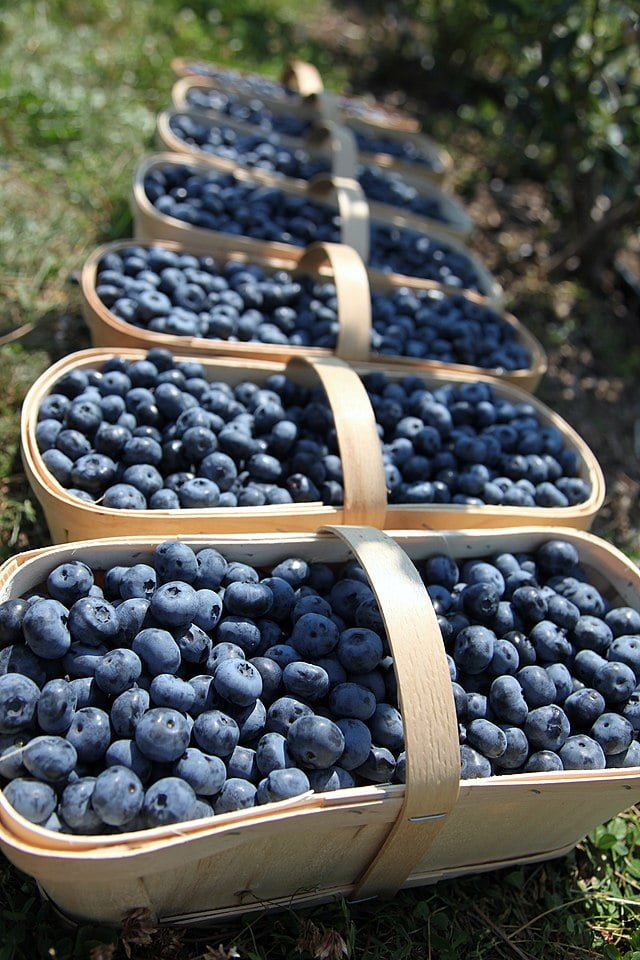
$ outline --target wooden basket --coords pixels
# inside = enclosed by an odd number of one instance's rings
[[[208,378],[236,384],[246,379],[261,383],[274,373],[283,373],[306,385],[322,384],[333,412],[344,478],[344,506],[329,507],[319,502],[255,507],[158,510],[119,510],[80,500],[69,493],[47,469],[37,446],[35,432],[40,404],[59,377],[71,370],[98,368],[114,353],[106,350],[90,349],[65,357],[40,376],[29,391],[23,405],[21,430],[22,456],[27,478],[43,509],[54,541],[63,542],[101,536],[128,534],[178,536],[185,534],[315,531],[325,524],[365,524],[388,529],[449,529],[511,527],[523,524],[589,527],[604,498],[604,480],[596,458],[575,431],[537,399],[513,387],[470,375],[424,376],[424,383],[434,387],[450,383],[460,384],[484,380],[491,383],[496,393],[515,403],[524,402],[534,405],[539,419],[560,429],[567,445],[579,454],[583,477],[589,482],[591,494],[584,503],[563,508],[529,508],[485,505],[478,507],[454,504],[388,504],[380,444],[373,411],[357,371],[335,358],[292,360],[286,365],[270,361],[200,358]],[[388,366],[383,371],[394,381],[406,376],[406,369]],[[129,360],[143,359],[144,351],[118,351],[117,355]],[[375,368],[363,364],[356,368],[366,373]],[[176,356],[178,362],[188,357]]]
[[[346,116],[364,117],[373,127],[391,128],[407,132],[418,132],[419,124],[416,119],[405,112],[388,106],[371,98],[330,94],[325,90],[321,76],[314,66],[303,61],[290,60],[281,75],[280,82],[290,91],[281,97],[260,95],[260,99],[269,107],[291,102],[297,110],[320,96],[334,101],[336,108],[341,110]],[[231,70],[225,66],[192,58],[177,57],[171,61],[171,70],[177,78],[203,79],[216,83],[222,83],[216,77],[203,74],[195,69],[200,64],[218,71],[224,71],[227,75],[224,80],[225,88],[242,92],[228,75],[232,73],[237,74],[239,79],[256,78],[256,74],[243,71]]]
[[[399,888],[562,855],[594,827],[640,799],[640,768],[505,775],[460,783],[457,724],[444,648],[429,597],[412,562],[443,552],[465,560],[497,553],[535,550],[551,533],[538,529],[417,535],[397,534],[394,539],[368,527],[342,527],[315,536],[230,538],[183,537],[196,549],[212,544],[229,558],[265,567],[293,554],[313,561],[342,562],[354,555],[363,566],[380,607],[394,659],[407,749],[407,785],[366,786],[324,794],[306,794],[293,800],[146,831],[94,837],[79,837],[49,832],[23,819],[0,794],[0,848],[17,867],[32,876],[63,911],[81,921],[116,923],[132,908],[147,908],[158,921],[187,923],[221,919],[251,911],[320,903],[340,895],[358,899],[392,894]],[[149,560],[157,540],[135,537],[48,548],[13,558],[0,569],[0,600],[11,599],[37,587],[55,565],[74,558],[99,568]],[[629,606],[640,607],[640,576],[636,567],[616,549],[587,534],[555,529],[552,534],[573,542],[593,582]]]
[[[307,198],[317,204],[330,206],[339,213],[341,224],[341,242],[353,247],[367,263],[369,256],[370,220],[382,225],[416,229],[410,217],[397,213],[390,217],[379,216],[370,207],[358,183],[345,178],[317,177],[303,186],[297,181],[235,166],[233,174],[239,182],[275,186],[287,195]],[[148,172],[167,164],[188,166],[204,175],[212,170],[231,172],[212,157],[195,160],[183,154],[162,153],[144,157],[135,171],[131,203],[136,238],[142,240],[174,240],[208,252],[214,247],[229,242],[230,234],[194,226],[158,211],[146,195],[143,183]],[[496,279],[473,252],[457,238],[438,227],[432,226],[421,232],[469,258],[477,275],[480,292],[493,304],[502,305],[504,292]],[[277,241],[269,242],[233,234],[233,242],[239,251],[261,256],[275,255],[291,262],[299,257],[301,247]],[[403,273],[391,276],[404,277]]]
[[[407,225],[420,232],[427,232],[434,227],[442,233],[463,239],[473,228],[473,222],[461,204],[432,180],[417,176],[413,171],[402,178],[411,186],[417,189],[424,197],[437,201],[447,220],[437,220],[390,204],[368,199],[371,216],[375,219],[391,219],[398,215],[404,218]],[[277,134],[278,142],[292,150],[302,147],[315,159],[325,157],[332,166],[332,175],[357,180],[358,153],[352,133],[348,128],[332,123],[319,123],[309,137],[298,138]],[[208,153],[197,146],[188,144],[174,133],[171,127],[171,119],[176,115],[187,116],[195,121],[215,126],[229,127],[239,133],[257,134],[261,132],[254,126],[229,119],[223,114],[212,111],[204,112],[192,109],[162,111],[157,118],[156,137],[159,149],[187,155],[197,161],[202,159],[214,161],[220,169],[234,173],[238,166],[235,161]],[[298,178],[288,178],[305,190],[309,181]],[[278,185],[283,174],[272,173],[273,183]],[[255,168],[246,167],[248,173]],[[256,167],[259,174],[265,172]]]
[[[109,252],[116,252],[130,245],[130,241],[119,241],[97,248],[85,262],[81,276],[82,310],[95,346],[118,348],[164,346],[174,351],[196,355],[249,357],[282,361],[298,356],[326,357],[335,355],[347,361],[406,366],[408,372],[458,372],[492,376],[534,392],[547,368],[546,354],[538,341],[513,315],[502,311],[501,318],[515,329],[517,340],[526,347],[531,358],[530,367],[511,371],[377,354],[370,351],[371,306],[370,292],[386,293],[407,285],[405,279],[379,272],[366,274],[362,262],[351,248],[335,244],[314,244],[300,252],[294,270],[332,279],[336,284],[339,330],[335,351],[324,348],[241,342],[163,334],[137,327],[119,318],[101,301],[96,292],[97,267],[102,257]],[[231,237],[225,250],[222,245],[215,250],[222,263],[231,260],[258,264],[266,271],[293,268],[291,263],[275,257],[250,256],[236,249]],[[411,289],[437,291],[445,297],[460,296],[459,291],[427,280],[416,280]],[[178,252],[194,252],[191,248],[167,241],[156,241],[157,245]],[[483,297],[468,291],[464,296],[473,303],[484,304]]]
[[[384,122],[380,123],[368,122],[342,108],[337,100],[325,94],[312,96],[296,105],[289,102],[291,98],[273,100],[260,96],[260,100],[274,113],[313,120],[318,117],[346,124],[351,128],[373,136],[382,135],[386,138],[401,142],[410,139],[429,161],[429,165],[405,161],[388,153],[361,151],[362,162],[391,168],[402,174],[412,173],[426,180],[440,181],[453,170],[453,162],[449,152],[426,134],[413,130],[402,129]],[[188,98],[191,89],[227,91],[226,86],[212,78],[197,76],[189,76],[178,80],[172,88],[171,97],[173,106],[178,110],[187,109],[192,106]],[[247,102],[253,98],[236,94],[238,101]]]

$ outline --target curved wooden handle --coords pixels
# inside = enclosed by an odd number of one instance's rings
[[[460,778],[460,760],[456,714],[443,641],[431,601],[414,564],[396,542],[383,532],[369,528],[329,526],[324,528],[347,543],[367,574],[385,625],[398,683],[399,708],[403,718],[407,763],[404,801],[398,818],[374,859],[356,885],[353,898],[359,899],[395,893],[426,854],[456,802]]]
[[[355,249],[366,263],[369,257],[370,238],[369,207],[362,189],[357,181],[339,177],[335,177],[319,174],[309,181],[308,193],[313,198],[326,199],[327,195],[335,194],[341,220],[341,241]]]
[[[324,118],[323,121],[315,125],[306,140],[312,145],[329,141],[332,155],[332,173],[334,177],[343,177],[349,179],[357,179],[358,157],[358,149],[354,134],[348,127]]]
[[[320,73],[313,64],[298,60],[290,60],[283,71],[281,77],[281,81],[283,85],[298,92],[303,98],[320,94],[324,91],[324,85]]]
[[[370,354],[371,328],[372,324],[371,303],[371,296],[366,268],[361,258],[354,249],[343,244],[329,243],[316,243],[307,247],[298,264],[298,269],[318,271],[324,265],[328,263],[331,269],[336,290],[339,326],[336,348],[336,356],[347,361],[368,361]]]
[[[287,364],[287,371],[303,368],[313,370],[324,388],[333,414],[342,466],[344,495],[343,517],[345,523],[384,527],[387,502],[386,485],[380,440],[378,435],[374,413],[362,381],[352,368],[337,358],[318,358],[306,357],[292,360]]]

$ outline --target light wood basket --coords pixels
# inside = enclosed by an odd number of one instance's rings
[[[531,358],[529,367],[512,371],[373,353],[370,348],[371,318],[371,292],[388,293],[408,285],[405,278],[366,270],[355,251],[343,244],[314,244],[301,251],[295,266],[277,257],[250,256],[236,249],[233,237],[226,244],[208,248],[207,253],[215,255],[221,262],[234,261],[258,264],[267,272],[284,268],[335,281],[338,304],[339,331],[335,351],[324,348],[241,342],[163,334],[137,327],[119,318],[101,301],[96,292],[97,271],[100,260],[107,252],[116,252],[130,245],[130,241],[119,241],[97,248],[85,262],[81,276],[82,310],[95,346],[116,348],[164,346],[174,351],[196,355],[248,357],[282,361],[301,356],[324,357],[335,355],[346,361],[406,366],[408,372],[466,373],[495,377],[531,392],[535,391],[547,368],[546,354],[538,340],[512,314],[497,309],[502,319],[514,328],[517,341],[526,347]],[[431,281],[414,279],[411,289],[436,291],[444,297],[460,296],[460,291]],[[192,248],[168,241],[156,241],[155,245],[177,252],[195,252]],[[469,291],[463,295],[470,302],[483,305],[486,301],[479,295]]]
[[[590,449],[570,426],[533,396],[509,385],[468,375],[423,376],[428,387],[484,381],[492,384],[496,393],[512,401],[532,403],[541,422],[554,425],[563,433],[565,444],[579,454],[583,479],[588,481],[591,492],[586,502],[564,508],[456,505],[452,504],[388,504],[381,451],[373,410],[357,370],[364,373],[381,367],[361,365],[354,369],[336,358],[306,358],[285,364],[261,360],[201,357],[206,377],[236,384],[247,379],[260,383],[275,373],[283,373],[308,386],[322,384],[333,412],[344,479],[344,506],[327,506],[319,502],[255,507],[158,510],[119,510],[75,498],[48,472],[37,446],[35,431],[41,401],[49,394],[58,378],[71,370],[99,369],[114,351],[90,349],[63,358],[41,375],[31,388],[23,404],[21,431],[22,458],[27,478],[44,511],[53,541],[61,542],[113,535],[153,535],[177,536],[185,534],[316,531],[325,524],[366,524],[380,528],[426,530],[511,527],[526,524],[588,528],[604,499],[604,479],[598,463]],[[401,380],[407,373],[406,369],[386,365],[384,371],[391,380]],[[146,356],[142,350],[116,351],[127,360],[138,360]],[[176,356],[178,362],[188,357]]]
[[[327,93],[321,77],[315,66],[301,60],[290,60],[281,75],[280,82],[298,97],[289,94],[278,97],[260,95],[260,99],[268,107],[279,107],[290,103],[297,111],[312,104],[318,110],[316,98],[327,100],[346,117],[364,117],[371,126],[402,131],[409,133],[418,132],[420,128],[419,121],[407,113],[370,98]],[[179,57],[172,59],[171,68],[176,78],[204,79],[218,85],[223,81],[193,70],[198,64],[237,75],[239,79],[256,78],[256,74],[243,71],[231,70],[226,66],[192,58]],[[238,84],[227,76],[225,80],[225,90],[230,88],[238,92]]]
[[[229,240],[230,234],[194,226],[158,211],[146,195],[144,180],[149,172],[168,164],[189,167],[204,175],[214,170],[232,174],[238,181],[276,187],[289,196],[302,197],[321,205],[328,205],[339,213],[341,222],[341,242],[353,247],[367,263],[369,256],[370,222],[393,227],[416,229],[410,216],[398,213],[388,217],[377,215],[373,205],[369,205],[359,184],[351,179],[320,175],[307,183],[235,166],[232,171],[220,165],[213,156],[196,160],[182,153],[161,153],[147,156],[140,162],[134,174],[131,202],[135,237],[141,241],[172,240],[207,250]],[[444,243],[470,260],[478,277],[479,292],[495,305],[502,305],[504,292],[497,280],[474,253],[459,238],[443,231],[439,225],[418,231],[429,237]],[[269,242],[233,234],[233,242],[238,250],[264,256],[272,254],[290,262],[299,258],[301,247],[277,241]],[[405,280],[406,274],[384,274]]]
[[[297,110],[286,100],[269,100],[260,96],[261,101],[274,113],[290,116],[294,115],[303,120],[313,121],[318,117],[346,124],[352,129],[374,136],[383,134],[385,138],[401,142],[410,139],[429,160],[429,164],[411,163],[388,153],[365,151],[360,152],[362,162],[390,168],[404,175],[412,173],[424,180],[440,181],[452,172],[453,164],[450,154],[432,138],[420,132],[401,130],[388,125],[366,122],[340,109],[335,99],[316,95],[302,102]],[[173,106],[180,110],[192,107],[188,97],[191,89],[227,91],[225,86],[212,78],[190,76],[179,80],[173,86],[171,96]],[[247,102],[253,98],[237,94],[238,101]]]
[[[404,225],[421,232],[427,232],[434,228],[443,234],[460,238],[466,237],[473,230],[473,222],[461,203],[432,180],[417,176],[413,170],[402,178],[423,196],[438,202],[446,220],[434,219],[394,205],[367,199],[372,219],[392,219],[399,215],[404,219]],[[333,175],[357,180],[357,165],[359,158],[353,135],[348,128],[332,122],[327,123],[319,121],[310,136],[299,138],[277,134],[278,142],[293,151],[302,147],[315,159],[324,157],[331,162]],[[269,139],[269,133],[260,131],[256,126],[234,120],[214,111],[200,111],[192,109],[162,111],[157,117],[156,138],[160,150],[184,154],[198,160],[210,160],[223,171],[234,173],[238,166],[235,161],[208,153],[197,146],[188,144],[173,132],[170,121],[176,115],[189,117],[195,121],[215,127],[220,126],[229,127],[241,134],[258,135],[262,132],[265,138]],[[284,175],[275,173],[270,174],[255,168],[277,186]],[[288,178],[302,189],[306,189],[309,181],[298,178]],[[252,172],[254,168],[246,167],[247,172]]]
[[[151,830],[96,837],[80,837],[50,832],[23,819],[0,794],[0,848],[19,869],[34,877],[59,908],[77,920],[116,923],[132,908],[146,908],[160,921],[190,923],[222,919],[253,911],[317,904],[341,896],[357,899],[393,894],[398,888],[564,855],[584,834],[640,799],[640,768],[507,775],[460,782],[457,724],[444,648],[431,602],[412,562],[443,552],[463,560],[504,552],[533,551],[551,535],[573,542],[593,583],[624,604],[640,608],[640,576],[636,567],[616,549],[589,535],[569,530],[528,529],[389,536],[367,527],[328,528],[316,536],[230,538],[180,537],[197,549],[211,544],[228,558],[266,567],[292,554],[311,561],[342,562],[355,555],[363,566],[380,607],[394,659],[407,749],[407,785],[367,786],[323,794],[306,794],[293,800]],[[0,601],[17,597],[41,584],[54,566],[74,558],[103,570],[113,565],[148,561],[158,539],[134,537],[71,544],[18,555],[0,568]]]

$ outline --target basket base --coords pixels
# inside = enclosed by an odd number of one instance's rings
[[[376,897],[350,900],[346,889],[333,888],[322,892],[309,891],[270,901],[259,901],[249,902],[240,907],[232,907],[186,914],[167,915],[158,919],[159,925],[176,926],[203,926],[220,924],[247,914],[260,912],[269,913],[298,908],[313,907],[332,902],[343,896],[353,906]],[[562,858],[571,852],[576,844],[572,843],[563,847],[533,855],[488,862],[442,871],[429,872],[410,877],[404,885],[403,889],[435,884],[439,882],[469,875],[490,872],[517,866]],[[47,902],[61,922],[71,929],[86,924],[86,919],[77,920],[59,907],[38,882],[38,890],[43,901]]]

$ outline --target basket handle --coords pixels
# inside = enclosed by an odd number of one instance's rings
[[[431,601],[414,564],[398,544],[382,531],[364,527],[327,526],[323,528],[347,543],[367,574],[384,622],[393,657],[398,686],[399,707],[403,718],[407,760],[404,799],[399,816],[370,865],[355,884],[354,899],[393,895],[399,889],[426,854],[455,804],[459,792],[460,762],[456,716],[449,672],[440,630]]]
[[[369,360],[372,321],[371,308],[371,297],[366,267],[357,252],[353,248],[343,244],[318,242],[308,246],[297,264],[298,269],[318,271],[328,262],[336,289],[339,325],[336,348],[336,356],[346,361],[365,361]]]
[[[322,94],[324,90],[324,85],[320,73],[313,64],[299,60],[293,59],[288,62],[281,75],[281,81],[283,85],[298,92],[303,97],[307,97]]]
[[[335,177],[324,174],[318,174],[309,180],[308,195],[312,198],[326,200],[327,195],[335,194],[341,220],[341,242],[354,248],[366,263],[369,258],[370,236],[369,207],[362,189],[357,181],[341,177]]]
[[[378,527],[384,526],[387,502],[386,484],[380,443],[374,414],[364,385],[354,370],[336,357],[321,358],[306,357],[289,360],[287,371],[311,368],[323,386],[333,414],[342,466],[344,495],[343,522],[347,524],[367,524]]]
[[[358,163],[358,149],[354,134],[348,127],[328,119],[324,119],[314,126],[307,138],[309,145],[322,144],[328,139],[332,155],[332,172],[334,177],[343,177],[349,179],[356,179]]]

